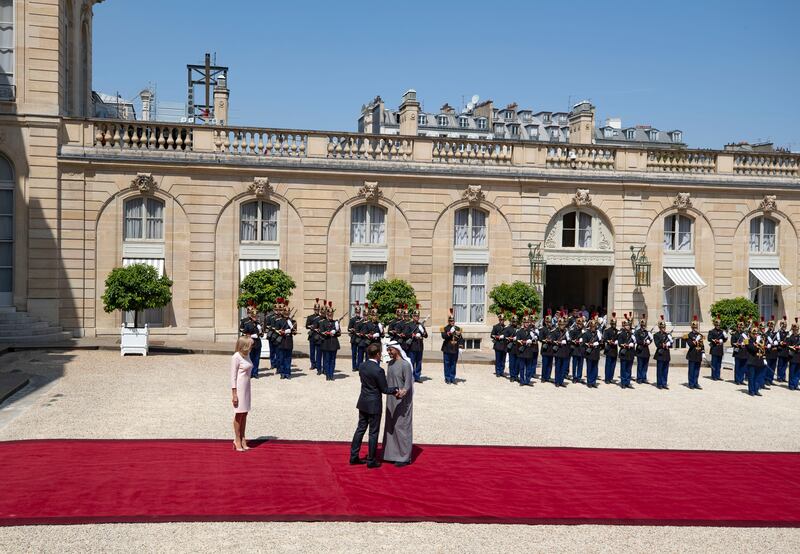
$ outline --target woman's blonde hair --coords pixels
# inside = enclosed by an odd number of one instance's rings
[[[252,347],[253,342],[251,338],[246,336],[242,336],[237,339],[235,351],[243,355],[248,354]]]

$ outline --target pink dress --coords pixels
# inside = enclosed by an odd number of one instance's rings
[[[248,358],[244,358],[239,352],[235,352],[231,359],[231,388],[237,390],[238,401],[238,407],[234,408],[234,413],[246,413],[250,411],[251,399],[251,372],[253,365]]]

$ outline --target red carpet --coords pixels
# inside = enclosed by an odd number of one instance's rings
[[[762,526],[800,526],[800,455],[792,453],[631,450],[424,445],[417,448],[415,464],[400,469],[388,464],[374,470],[348,465],[348,446],[342,443],[269,441],[245,453],[232,452],[230,440],[31,440],[0,443],[0,466],[3,476],[0,497],[0,525],[182,521],[436,521],[440,522],[683,525]]]

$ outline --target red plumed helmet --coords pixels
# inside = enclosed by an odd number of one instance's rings
[[[698,321],[698,317],[695,313],[695,315],[693,315],[693,321]]]
[[[616,312],[612,312],[612,317],[615,318],[616,318],[616,314],[617,316]]]
[[[664,320],[665,319],[663,314],[661,314],[660,318],[663,322]]]
[[[329,307],[332,307],[333,304],[332,301],[329,301],[328,304]]]
[[[419,309],[420,305],[418,302],[416,305],[416,309]]]
[[[775,318],[774,313],[772,316],[771,314],[771,319],[769,320],[773,321],[775,320]]]
[[[450,308],[449,311],[450,315],[452,316],[454,312],[453,308]]]
[[[315,300],[318,305],[319,301],[319,297],[315,298]],[[358,302],[360,301],[356,300],[356,304],[358,304]]]
[[[785,321],[787,320],[787,316],[785,313],[783,316],[783,320]]]
[[[763,323],[765,320],[764,316],[761,316],[760,319],[761,322]]]
[[[369,308],[369,302],[365,302],[364,306],[366,307],[364,308]]]
[[[356,306],[359,306],[360,305],[360,301],[358,300],[356,300]]]
[[[549,307],[547,310],[547,314],[548,316],[552,315],[552,311]]]

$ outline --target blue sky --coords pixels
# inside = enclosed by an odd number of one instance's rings
[[[217,64],[230,67],[231,124],[329,130],[354,130],[361,106],[379,93],[390,107],[397,105],[404,90],[415,88],[426,110],[437,110],[445,101],[457,106],[474,94],[503,106],[513,101],[536,110],[563,110],[579,99],[589,98],[597,107],[598,121],[619,116],[624,125],[650,124],[660,129],[682,129],[690,147],[720,147],[727,142],[766,139],[800,152],[800,1],[643,1],[499,2],[474,1],[330,2],[231,0],[108,0],[94,7],[94,89],[131,98],[149,84],[155,84],[160,100],[183,102],[186,98],[186,63],[202,63],[205,51],[216,53]]]

